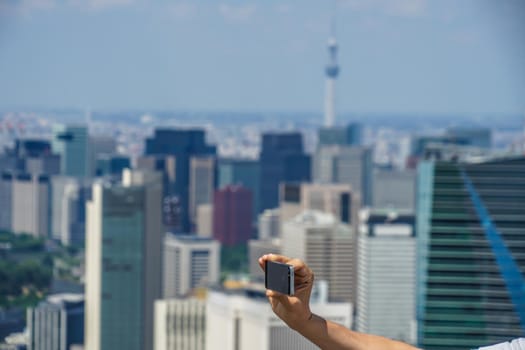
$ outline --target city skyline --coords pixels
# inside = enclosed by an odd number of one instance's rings
[[[179,1],[174,3],[133,0],[93,0],[84,2],[48,0],[34,0],[0,5],[0,48],[4,54],[0,58],[0,75],[4,77],[0,90],[0,108],[11,108],[152,109],[260,111],[322,111],[327,40],[330,29],[331,6],[322,1],[294,2],[235,2]],[[402,113],[524,113],[525,105],[521,97],[525,91],[525,71],[520,63],[525,59],[525,47],[520,36],[524,29],[525,6],[518,0],[502,0],[499,7],[488,1],[467,1],[461,2],[426,0],[364,1],[340,0],[337,12],[337,35],[340,51],[341,74],[338,79],[336,115],[349,112]]]

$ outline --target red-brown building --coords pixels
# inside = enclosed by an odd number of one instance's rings
[[[220,241],[222,245],[229,246],[247,242],[251,238],[252,226],[252,213],[253,197],[252,192],[248,189],[239,185],[229,185],[215,192],[214,197],[213,222],[213,236],[216,240]]]

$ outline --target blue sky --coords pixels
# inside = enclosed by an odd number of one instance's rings
[[[166,0],[0,0],[0,108],[64,107],[102,109],[152,109],[262,111],[302,111],[319,112],[323,111],[324,79],[323,67],[327,61],[326,41],[329,33],[332,2],[325,0],[170,1]],[[525,0],[338,0],[337,5],[337,35],[340,46],[341,73],[337,84],[337,108],[339,113],[419,113],[440,114],[525,113]]]

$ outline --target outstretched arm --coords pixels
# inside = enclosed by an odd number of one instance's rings
[[[294,266],[295,284],[295,296],[288,296],[268,289],[266,293],[273,310],[287,325],[301,334],[322,349],[347,350],[415,350],[416,348],[404,343],[377,336],[354,332],[336,323],[326,320],[310,311],[309,302],[314,279],[314,274],[302,260],[288,258],[280,255],[269,254],[262,256],[259,260],[260,267],[264,270],[265,260],[277,261]]]

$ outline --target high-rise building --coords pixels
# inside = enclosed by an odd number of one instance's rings
[[[154,350],[204,350],[206,337],[206,301],[194,298],[187,299],[164,299],[155,301],[155,333]]]
[[[262,135],[262,149],[260,155],[260,184],[259,188],[260,200],[259,213],[267,209],[272,209],[277,207],[279,202],[279,184],[282,182],[309,182],[311,178],[311,157],[304,152],[302,136],[299,132],[291,132],[289,133],[267,133]]]
[[[87,203],[86,264],[86,349],[96,350],[113,349],[136,349],[145,350],[153,348],[153,332],[154,300],[161,298],[162,244],[161,206],[162,182],[160,174],[126,170],[123,175],[123,184],[110,185],[98,182],[93,185],[92,200]]]
[[[216,291],[210,291],[207,303],[206,336],[206,350],[217,349],[219,343],[221,349],[226,350],[248,349],[253,350],[303,350],[318,349],[318,347],[290,328],[274,314],[263,291],[259,293],[251,291],[230,292]],[[311,308],[314,313],[326,319],[350,328],[352,323],[352,308],[350,303],[312,303]]]
[[[334,145],[336,146],[322,146],[317,149],[314,156],[313,167],[314,181],[321,183],[335,183],[350,184],[354,190],[359,191],[361,200],[364,205],[369,206],[372,204],[373,187],[373,172],[372,151],[369,147],[346,146]]]
[[[42,174],[51,176],[60,174],[60,156],[56,154],[52,154],[48,155],[44,155],[39,157],[29,157],[24,159],[24,168],[26,172],[31,174],[38,175]]]
[[[280,213],[280,209],[276,208],[277,209],[268,209],[259,215],[258,220],[258,239],[263,240],[280,237],[280,228],[281,224]]]
[[[431,161],[420,163],[418,170],[417,205],[417,298],[418,346],[429,350],[466,349],[504,341],[525,334],[525,255],[522,250],[525,245],[525,157],[478,160],[472,163]]]
[[[364,209],[361,213],[361,223],[358,241],[358,269],[357,308],[356,331],[379,335],[413,344],[416,344],[416,334],[415,301],[416,297],[415,286],[416,259],[414,217],[413,212],[401,211],[369,209]]]
[[[56,124],[53,128],[53,133],[52,148],[54,152],[60,155],[61,163],[61,173],[66,176],[83,177],[91,177],[91,173],[90,140],[87,127],[85,126],[72,126]]]
[[[35,236],[48,237],[49,229],[50,212],[49,207],[49,190],[50,192],[49,177],[46,175],[40,175],[20,174],[12,179],[12,215],[11,230],[15,233],[25,233]]]
[[[216,155],[216,148],[207,144],[205,140],[205,134],[204,130],[198,129],[156,129],[154,136],[146,140],[145,155],[169,155],[174,156],[174,163],[173,172],[175,181],[169,195],[176,197],[171,201],[176,204],[175,212],[180,221],[174,229],[179,232],[190,232],[190,196],[189,192],[190,188],[190,159],[195,156],[212,156]]]
[[[362,128],[361,124],[357,123],[351,123],[344,127],[339,127],[335,126],[329,127],[323,127],[319,129],[318,136],[318,146],[337,145],[359,146],[362,145]]]
[[[252,209],[253,197],[251,191],[241,186],[231,186],[231,185],[216,191],[214,196],[213,213],[213,237],[219,241],[223,245],[230,246],[247,242],[252,236]]]
[[[358,222],[358,214],[360,202],[359,196],[353,191],[351,186],[347,184],[340,184],[328,183],[324,184],[318,183],[304,183],[300,184],[294,183],[282,183],[280,189],[280,204],[279,209],[281,222],[283,223],[293,218],[305,210],[315,210],[332,214],[341,222],[352,226],[354,231],[357,232]]]
[[[58,294],[48,296],[45,301],[39,303],[37,307],[27,309],[27,329],[29,336],[28,350],[69,350],[72,345],[79,345],[84,343],[84,295],[80,294]]]
[[[222,188],[228,185],[241,185],[253,192],[253,218],[256,218],[259,211],[259,183],[260,165],[258,160],[244,159],[220,159],[218,165],[218,188]]]
[[[190,159],[190,179],[189,183],[190,189],[189,197],[190,201],[190,209],[189,207],[191,221],[194,228],[196,227],[197,207],[202,204],[209,204],[213,202],[214,191],[216,187],[216,160],[215,156],[195,156]]]
[[[330,300],[341,300],[353,303],[355,299],[356,283],[356,242],[355,238],[356,232],[347,224],[340,222],[333,214],[310,210],[303,212],[289,221],[284,222],[282,236],[282,253],[287,256],[296,257],[305,261],[316,274],[316,278],[328,281]]]
[[[191,292],[195,287],[204,287],[218,283],[219,278],[220,260],[220,245],[218,241],[206,238],[201,238],[191,235],[178,235],[166,234],[164,241],[164,256],[163,271],[164,275],[163,282],[163,298],[171,298],[184,296]]]
[[[210,238],[213,236],[213,204],[202,204],[197,207],[197,224],[196,233],[199,237]]]
[[[104,154],[97,157],[95,164],[95,175],[100,176],[120,177],[124,169],[131,168],[131,162],[129,157],[120,155],[110,154]]]
[[[11,231],[12,227],[12,220],[13,180],[13,174],[9,172],[3,172],[0,176],[0,208],[3,208],[0,211],[0,230]]]
[[[97,135],[95,136],[90,136],[89,140],[90,146],[90,168],[93,172],[92,176],[93,175],[98,175],[99,169],[99,159],[107,159],[113,155],[117,152],[117,143],[115,137],[107,136]],[[120,173],[116,173],[113,175],[119,175],[123,174],[121,169]]]
[[[399,170],[389,170],[375,169],[373,175],[373,199],[372,203],[374,208],[387,208],[415,210],[415,199],[416,177],[416,173],[413,169]]]

